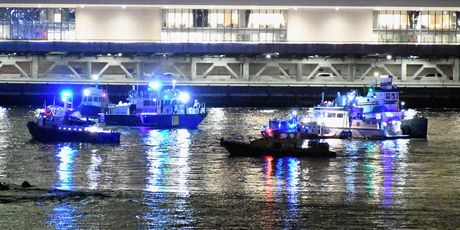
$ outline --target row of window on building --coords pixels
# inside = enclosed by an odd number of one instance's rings
[[[73,40],[75,37],[75,9],[69,8],[0,8],[0,39],[11,40]]]
[[[245,10],[223,9],[199,9],[162,9],[162,30],[161,39],[167,41],[243,41],[266,42],[282,42],[287,40],[287,10]]]
[[[424,43],[460,43],[460,12],[456,11],[410,11],[388,10],[384,10],[382,11],[374,11],[374,19],[373,26],[374,30],[378,35],[378,42],[401,42]]]
[[[287,41],[287,10],[264,10],[228,9],[162,9],[161,14],[161,41],[189,41],[193,42],[208,41],[222,41],[283,42]],[[426,43],[460,43],[460,12],[454,11],[417,11],[383,10],[381,11],[374,11],[373,28],[378,37],[378,42],[403,42]],[[75,8],[0,8],[0,39],[7,40],[75,40]]]

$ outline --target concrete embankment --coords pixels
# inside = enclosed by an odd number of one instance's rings
[[[190,92],[194,97],[212,107],[276,107],[309,106],[315,105],[321,101],[323,91],[325,100],[333,100],[338,92],[346,92],[352,89],[357,89],[362,95],[367,90],[363,87],[358,88],[342,87],[284,87],[250,86],[178,86],[178,88]],[[72,89],[74,92],[74,104],[79,105],[81,98],[81,93],[84,88],[89,87],[89,85],[38,84],[0,84],[0,105],[43,105],[45,99],[48,103],[59,100],[59,92],[64,89]],[[401,95],[400,100],[405,101],[406,105],[415,108],[420,108],[424,107],[437,108],[447,107],[452,108],[460,107],[460,88],[430,88],[400,87]],[[117,103],[125,99],[132,88],[130,85],[105,85],[101,84],[100,87],[107,90],[111,103]]]

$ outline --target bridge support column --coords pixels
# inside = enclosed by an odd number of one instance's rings
[[[407,64],[405,60],[401,60],[401,80],[402,82],[406,82],[407,80]]]
[[[303,73],[303,67],[302,63],[297,63],[296,66],[296,81],[298,82],[302,81]]]
[[[143,80],[144,78],[144,62],[139,62],[139,64],[138,62],[136,66],[137,70],[136,70],[137,72],[137,77],[135,77],[139,80]]]
[[[347,80],[351,82],[353,82],[355,78],[356,72],[356,64],[354,63],[350,64],[348,64],[348,75],[349,75]]]
[[[31,78],[35,78],[34,79],[38,78],[38,59],[37,57],[33,57],[32,59],[31,66]]]
[[[244,60],[243,64],[242,65],[242,79],[245,81],[249,81],[251,80],[249,74],[249,64],[248,60]]]
[[[190,81],[194,81],[192,80],[195,79],[197,74],[197,62],[195,57],[191,57],[190,59],[191,65],[190,64],[191,70]]]
[[[458,58],[457,57],[454,61],[453,72],[453,81],[455,82],[459,82],[460,76],[460,59]]]
[[[92,79],[92,64],[91,62],[87,62],[86,65],[86,75],[87,79]]]

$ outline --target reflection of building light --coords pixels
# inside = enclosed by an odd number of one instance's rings
[[[99,182],[101,171],[100,173],[100,168],[102,161],[101,157],[98,155],[94,153],[92,154],[91,155],[91,164],[87,171],[89,183],[89,188],[92,189],[97,189]]]
[[[149,148],[146,153],[146,159],[148,171],[146,177],[147,183],[144,195],[144,201],[148,209],[142,218],[150,224],[156,224],[160,221],[166,223],[175,218],[175,215],[168,211],[170,207],[163,207],[157,203],[168,198],[163,193],[168,192],[178,194],[182,197],[186,197],[189,195],[188,186],[188,177],[190,169],[189,165],[189,149],[191,141],[189,131],[185,129],[178,129],[176,130],[150,130],[144,140],[145,143]],[[185,210],[188,208],[185,204],[184,199],[177,199],[173,204],[175,210]],[[189,219],[193,217],[186,214],[185,218]]]

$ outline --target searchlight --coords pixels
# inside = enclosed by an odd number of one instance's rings
[[[84,89],[83,91],[83,95],[87,97],[88,96],[90,96],[90,90],[88,89]]]
[[[190,95],[186,92],[180,92],[179,95],[179,100],[183,103],[187,103],[190,99]]]
[[[150,89],[157,91],[161,89],[162,87],[162,86],[161,82],[157,81],[152,81],[151,83],[150,81],[148,85]]]

